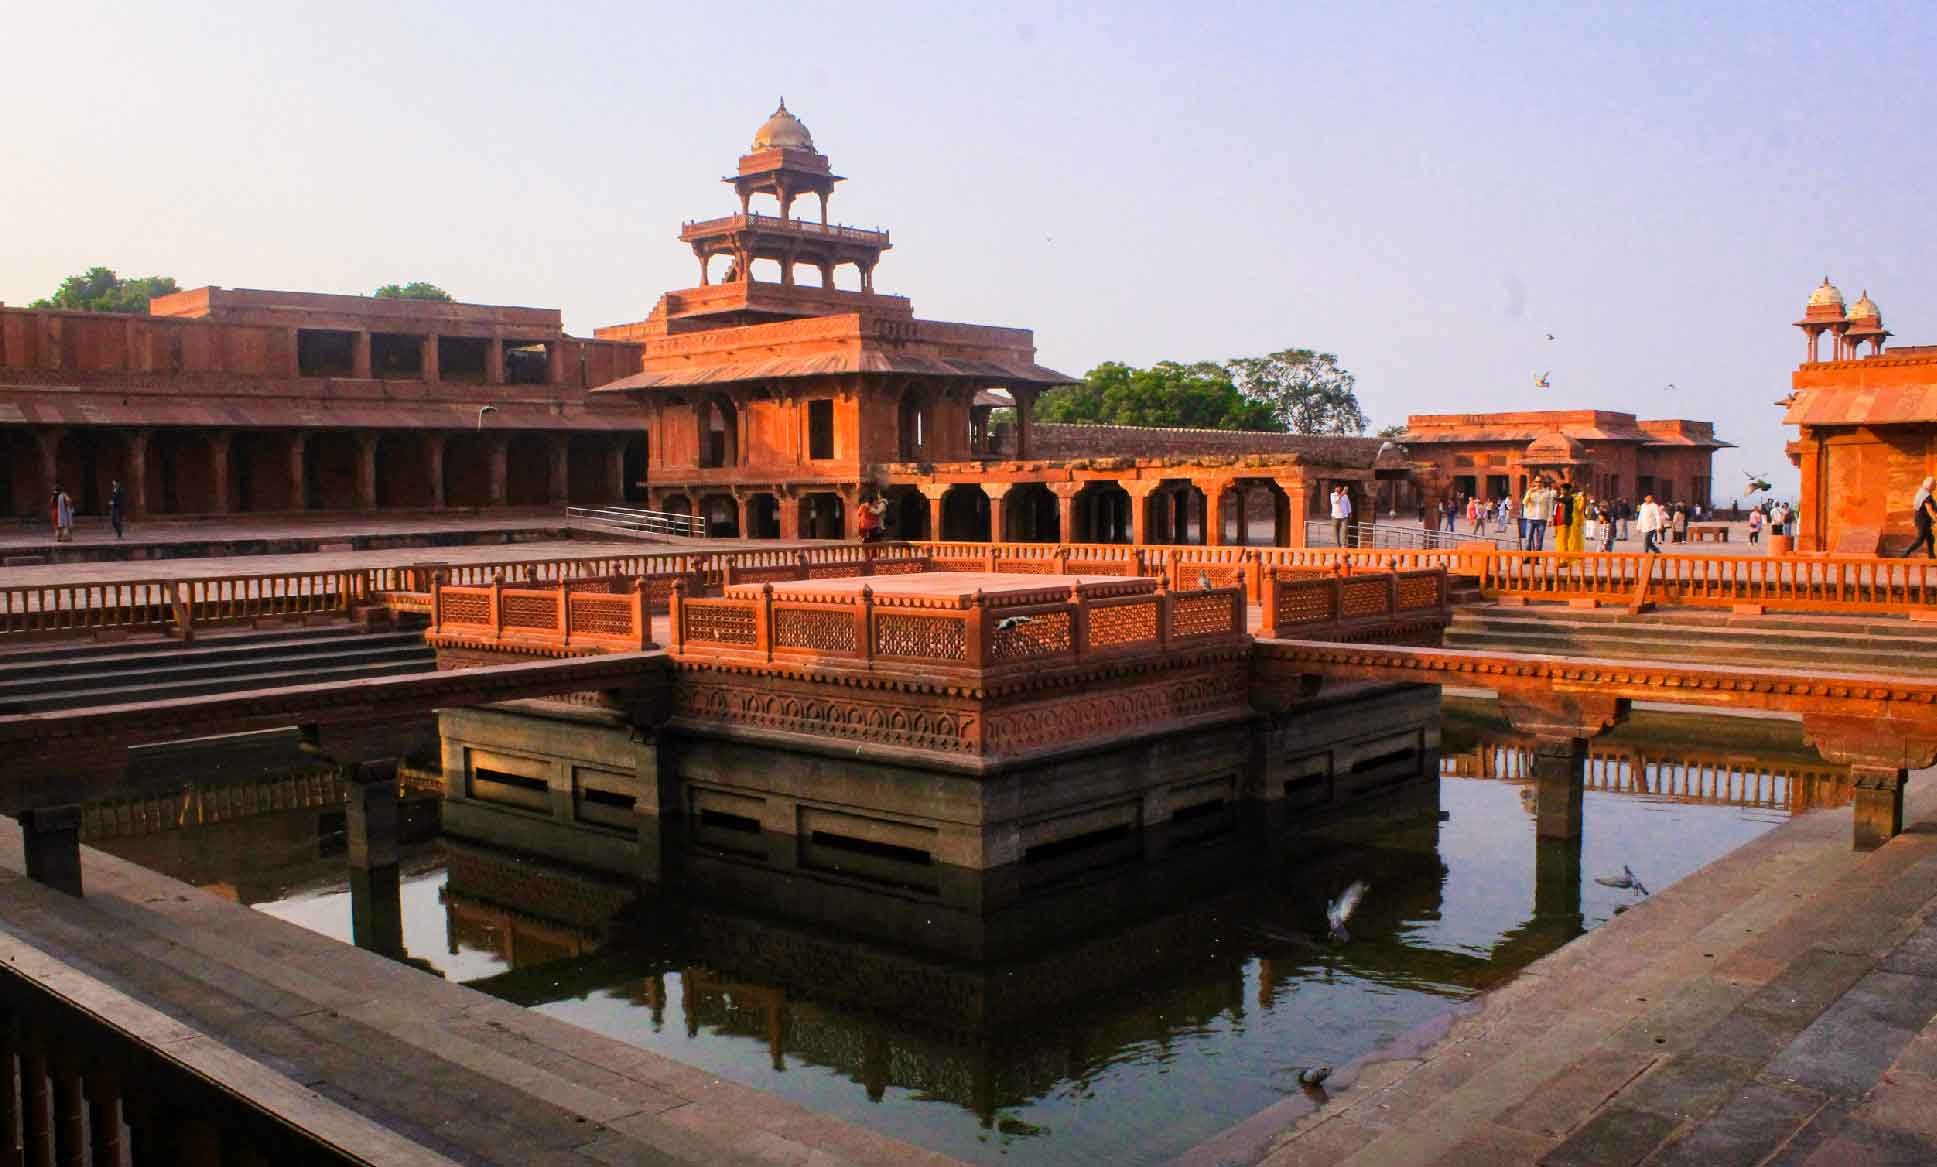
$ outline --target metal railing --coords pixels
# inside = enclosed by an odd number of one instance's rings
[[[1350,547],[1424,550],[1510,547],[1514,538],[1514,531],[1476,535],[1470,533],[1427,529],[1422,526],[1374,521],[1370,523],[1354,522],[1348,524],[1346,535]],[[1331,520],[1307,519],[1306,524],[1306,541],[1309,546],[1320,547],[1337,546]],[[1488,518],[1488,530],[1493,531],[1493,520]]]
[[[607,507],[567,507],[566,512],[568,521],[575,519],[595,526],[644,534],[659,534],[695,538],[706,538],[707,522],[703,517],[669,512],[663,512],[637,508]]]

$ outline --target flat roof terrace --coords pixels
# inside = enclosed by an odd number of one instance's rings
[[[1056,592],[1065,596],[1074,587],[1110,589],[1096,594],[1126,595],[1154,593],[1157,581],[1153,578],[1097,575],[1025,575],[985,572],[927,571],[895,576],[852,577],[786,582],[775,589],[791,596],[857,597],[866,588],[876,597],[919,597],[953,601],[965,605],[977,594],[996,602],[1019,598],[1026,600],[1039,593]],[[744,583],[724,588],[726,596],[757,597],[768,584]]]

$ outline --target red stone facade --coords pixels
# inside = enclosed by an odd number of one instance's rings
[[[53,485],[61,485],[84,515],[104,513],[111,483],[121,481],[131,514],[189,515],[542,505],[617,501],[646,476],[645,445],[634,413],[586,392],[637,363],[637,345],[565,336],[558,311],[313,294],[202,288],[156,299],[148,316],[0,308],[0,515],[45,516]]]
[[[1802,473],[1796,548],[1801,551],[1864,555],[1900,553],[1914,539],[1913,504],[1923,478],[1937,473],[1937,346],[1883,346],[1887,338],[1877,306],[1866,295],[1846,310],[1840,292],[1826,280],[1811,298],[1804,319],[1796,324],[1808,336],[1808,359],[1793,373],[1784,421],[1799,428],[1799,438],[1788,446],[1789,457]],[[1832,339],[1832,360],[1817,361],[1824,332]],[[1859,355],[1867,343],[1871,355]]]
[[[1630,414],[1596,410],[1410,416],[1403,441],[1412,460],[1432,463],[1441,487],[1461,496],[1521,498],[1534,478],[1543,475],[1585,487],[1594,497],[1637,501],[1650,493],[1663,502],[1719,502],[1713,482],[1713,451],[1732,445],[1715,437],[1712,423],[1683,420],[1638,420]]]

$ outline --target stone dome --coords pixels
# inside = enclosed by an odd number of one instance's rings
[[[1811,295],[1808,302],[1809,308],[1828,307],[1842,308],[1845,303],[1842,293],[1825,277],[1823,282]]]
[[[1848,311],[1848,318],[1853,321],[1861,319],[1872,319],[1880,323],[1881,319],[1879,307],[1868,296],[1866,290],[1859,299]]]
[[[782,99],[776,111],[759,128],[753,140],[752,151],[758,151],[776,148],[815,149],[809,129],[787,109]]]
[[[1575,464],[1585,461],[1585,448],[1579,441],[1567,435],[1556,431],[1540,435],[1528,444],[1522,456],[1522,463],[1532,466],[1547,466]]]

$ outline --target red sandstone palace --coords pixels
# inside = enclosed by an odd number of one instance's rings
[[[1412,459],[1432,463],[1440,483],[1457,494],[1484,498],[1521,497],[1533,479],[1544,476],[1556,481],[1572,481],[1598,498],[1639,500],[1650,493],[1662,501],[1713,503],[1712,457],[1715,450],[1732,445],[1715,437],[1712,423],[1683,420],[1638,420],[1631,414],[1594,410],[1412,416],[1403,440]]]
[[[1865,293],[1847,309],[1841,292],[1826,279],[1810,296],[1803,318],[1795,323],[1806,335],[1806,359],[1792,376],[1784,422],[1800,427],[1799,437],[1786,448],[1802,475],[1797,550],[1862,555],[1899,552],[1913,540],[1912,506],[1922,478],[1937,473],[1937,346],[1890,346],[1878,305]],[[1832,342],[1828,361],[1821,359],[1821,340],[1826,333]]]

